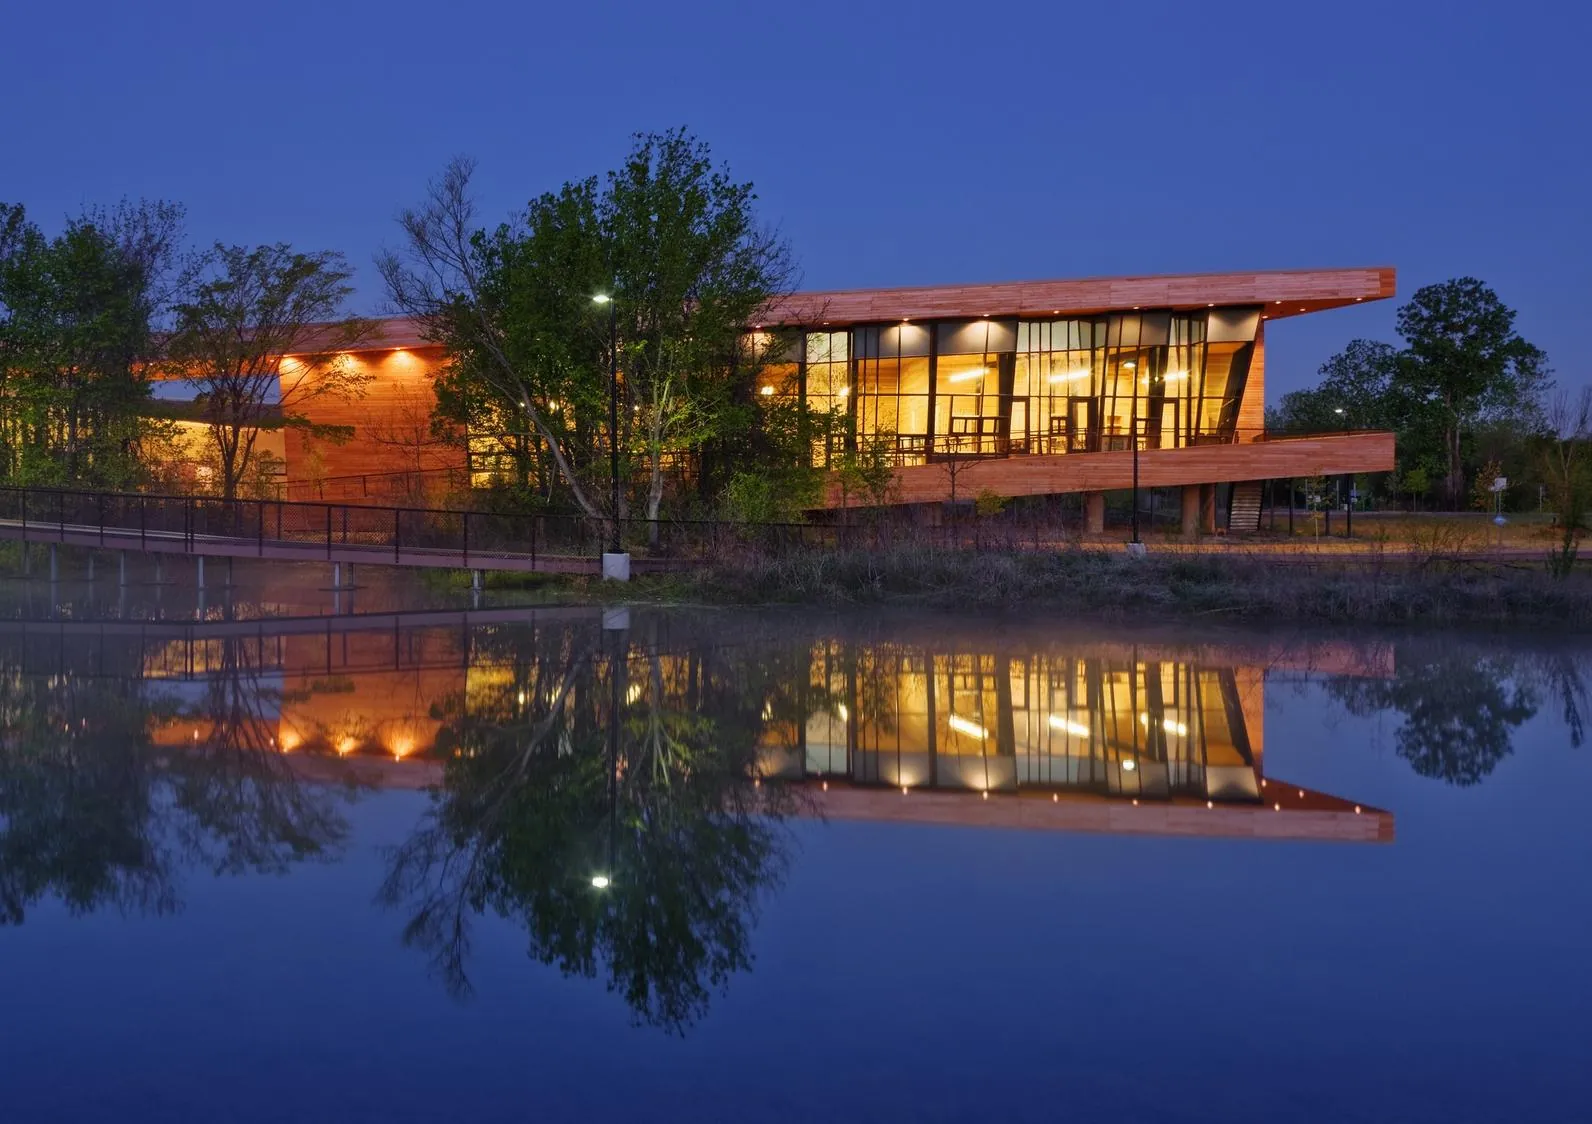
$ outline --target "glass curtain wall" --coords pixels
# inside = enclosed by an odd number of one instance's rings
[[[1260,310],[1240,308],[1185,313],[1142,311],[1090,317],[1024,321],[989,319],[863,326],[835,331],[807,331],[800,342],[768,336],[771,359],[761,370],[759,392],[766,396],[802,396],[813,412],[834,415],[826,437],[815,441],[815,463],[829,464],[847,441],[881,437],[900,463],[910,465],[950,456],[1088,452],[1175,448],[1231,440],[1255,344]]]

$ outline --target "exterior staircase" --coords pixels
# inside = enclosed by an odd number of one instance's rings
[[[1241,481],[1233,484],[1230,493],[1228,520],[1228,534],[1250,534],[1258,532],[1260,527],[1263,481]]]

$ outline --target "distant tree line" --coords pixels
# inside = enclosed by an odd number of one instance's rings
[[[1575,523],[1581,519],[1587,486],[1584,447],[1588,436],[1587,402],[1556,391],[1546,355],[1515,330],[1516,315],[1487,285],[1473,278],[1461,278],[1423,287],[1397,312],[1397,327],[1403,346],[1357,338],[1321,367],[1318,386],[1286,394],[1267,420],[1270,428],[1284,432],[1308,432],[1348,428],[1393,430],[1397,435],[1397,470],[1366,483],[1386,501],[1416,508],[1439,506],[1454,510],[1493,507],[1492,484],[1500,476],[1510,481],[1504,506],[1536,507],[1540,498]]]

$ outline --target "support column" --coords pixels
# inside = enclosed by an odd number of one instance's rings
[[[1196,538],[1199,534],[1202,503],[1201,485],[1184,485],[1181,490],[1181,531],[1184,538],[1189,539]]]
[[[1084,531],[1090,534],[1100,534],[1104,532],[1105,512],[1105,495],[1101,492],[1091,492],[1084,495],[1085,510]]]
[[[1200,485],[1201,508],[1200,519],[1200,530],[1202,534],[1214,534],[1216,530],[1216,505],[1217,485],[1213,484]]]

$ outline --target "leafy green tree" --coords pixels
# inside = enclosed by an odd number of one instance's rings
[[[419,322],[426,337],[447,347],[451,363],[436,381],[439,414],[478,441],[496,437],[502,454],[517,464],[518,483],[550,495],[560,487],[580,511],[593,518],[606,517],[602,503],[608,384],[607,320],[592,300],[611,288],[600,225],[598,180],[590,178],[533,199],[522,216],[491,231],[481,229],[470,189],[474,162],[457,157],[431,185],[421,205],[400,214],[405,246],[381,253],[377,263],[393,305]]]
[[[680,129],[638,136],[622,168],[609,174],[601,204],[602,226],[622,317],[623,367],[647,479],[645,512],[656,543],[666,457],[723,436],[738,415],[732,410],[736,396],[751,385],[759,357],[751,356],[753,371],[739,369],[738,361],[747,357],[742,341],[757,310],[790,290],[793,272],[788,246],[759,223],[752,184],[733,180],[725,168],[714,166],[708,146]]]
[[[378,263],[394,305],[420,321],[429,337],[446,345],[455,360],[437,383],[440,412],[473,434],[499,434],[505,454],[519,461],[522,482],[562,488],[579,510],[594,518],[624,518],[631,489],[622,490],[620,512],[605,510],[609,442],[619,442],[622,479],[645,474],[644,509],[655,541],[669,463],[749,424],[744,398],[754,375],[741,340],[754,311],[787,289],[792,269],[786,244],[758,225],[753,189],[713,164],[707,146],[681,130],[639,136],[621,169],[572,183],[532,201],[523,215],[490,231],[479,230],[469,188],[473,164],[456,159],[430,189],[425,203],[401,217],[406,247],[383,254]],[[615,329],[624,401],[618,435],[608,434],[610,315]],[[594,305],[597,294],[613,303]]]
[[[112,209],[92,209],[69,221],[53,240],[29,222],[22,207],[0,205],[0,472],[18,482],[125,489],[142,479],[141,445],[167,427],[149,416],[147,369],[154,347],[154,329],[181,269],[181,207],[161,202],[123,203]]]
[[[196,391],[195,406],[207,429],[220,469],[220,491],[224,499],[233,499],[256,467],[256,443],[262,430],[290,426],[333,441],[350,437],[349,427],[316,425],[303,413],[305,405],[322,399],[351,400],[361,396],[369,379],[354,368],[345,352],[368,336],[372,322],[345,314],[352,274],[342,254],[329,251],[304,253],[279,243],[254,247],[218,245],[203,259],[202,276],[177,304],[167,358],[171,370],[187,379]]]
[[[1398,312],[1398,329],[1406,342],[1395,372],[1392,390],[1417,420],[1429,416],[1439,435],[1446,472],[1444,487],[1451,503],[1457,504],[1466,492],[1462,440],[1484,419],[1510,418],[1527,428],[1540,427],[1542,397],[1552,383],[1544,353],[1520,337],[1514,326],[1515,315],[1491,289],[1475,278],[1461,278],[1421,288]]]

